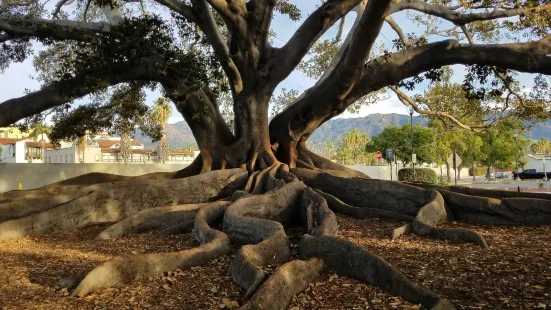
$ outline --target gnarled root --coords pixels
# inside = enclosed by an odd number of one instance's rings
[[[319,190],[316,190],[317,193],[326,199],[328,203],[330,208],[336,212],[344,214],[355,217],[360,219],[367,218],[382,218],[395,220],[402,221],[411,221],[415,218],[412,216],[386,210],[373,208],[360,208],[349,205],[343,202],[339,199],[329,194],[323,192]]]
[[[415,216],[421,207],[426,203],[424,195],[425,190],[417,187],[396,182],[377,180],[358,178],[344,178],[329,173],[297,168],[290,170],[293,174],[310,187],[315,188],[338,198],[345,203],[360,208],[369,208],[380,209],[397,213]]]
[[[112,225],[100,233],[97,238],[104,239],[118,238],[131,233],[138,233],[153,230],[161,230],[171,227],[175,230],[174,226],[179,225],[186,225],[186,223],[193,222],[199,209],[212,205],[223,205],[227,203],[221,200],[216,202],[197,204],[188,204],[164,207],[160,207],[143,210]]]
[[[408,279],[400,272],[382,259],[370,253],[358,246],[350,242],[331,236],[324,236],[316,238],[308,235],[304,235],[299,244],[299,252],[301,259],[307,259],[315,257],[320,258],[326,263],[328,267],[334,270],[340,275],[358,279],[382,289],[394,295],[399,296],[415,304],[420,304],[429,309],[456,309],[448,301],[422,287],[415,284]]]
[[[267,279],[253,296],[241,309],[245,310],[254,309],[277,310],[287,308],[291,301],[293,296],[301,292],[307,288],[310,283],[314,282],[321,277],[321,273],[325,270],[325,263],[320,259],[313,258],[305,261],[299,260],[294,260],[283,265],[276,269],[272,275]]]
[[[211,260],[226,254],[230,249],[230,241],[225,233],[212,229],[209,225],[220,222],[227,207],[227,204],[213,204],[199,210],[196,217],[194,230],[196,239],[203,245],[196,248],[177,252],[136,255],[116,258],[108,261],[91,271],[80,283],[72,293],[72,296],[84,296],[92,292],[102,289],[115,286],[132,281],[137,277],[146,277],[162,275],[165,272],[174,270],[179,268],[183,269],[206,264]]]
[[[430,198],[430,202],[421,208],[412,224],[413,233],[414,232],[420,235],[427,235],[439,239],[454,241],[470,242],[486,248],[487,244],[483,237],[473,231],[465,229],[447,229],[434,227],[439,224],[448,221],[451,217],[444,204],[444,200],[441,194],[435,190],[426,190]]]
[[[230,273],[235,282],[246,290],[245,300],[251,297],[264,280],[266,276],[261,266],[285,263],[289,258],[291,253],[287,236],[281,223],[290,224],[296,220],[296,209],[294,205],[305,186],[302,182],[294,182],[262,195],[248,196],[237,200],[229,206],[224,218],[223,231],[227,234],[231,241],[240,244],[247,244],[240,249],[230,265]]]
[[[216,171],[183,179],[168,180],[164,179],[152,181],[148,180],[134,180],[115,183],[100,184],[87,187],[89,194],[67,202],[42,212],[0,224],[0,238],[18,237],[28,235],[46,233],[84,226],[94,223],[114,222],[120,220],[147,208],[211,201],[231,195],[235,190],[242,188],[247,179],[247,173],[241,169],[232,169],[230,170]]]
[[[468,221],[477,223],[499,225],[547,225],[551,224],[551,200],[524,198],[510,198],[498,199],[467,195],[443,190],[438,190],[443,197],[447,205],[451,210],[455,219]]]
[[[303,192],[302,198],[301,215],[301,220],[304,226],[306,226],[308,233],[313,236],[335,235],[338,229],[338,226],[335,214],[329,209],[327,202],[323,197],[310,188],[306,188]]]

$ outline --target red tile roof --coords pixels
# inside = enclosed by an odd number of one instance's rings
[[[186,150],[170,150],[169,153],[171,155],[183,155],[192,156],[194,155],[192,151]]]
[[[118,140],[97,140],[98,144],[102,149],[105,148],[110,148],[115,145],[118,144],[122,141]],[[134,140],[132,140],[131,143],[132,146],[142,146],[143,144],[138,141]]]
[[[18,139],[14,138],[0,138],[0,144],[4,145],[11,144],[15,144],[17,142],[25,140],[27,138],[22,138]]]
[[[119,153],[121,149],[117,148],[102,148],[101,151],[103,153]],[[153,153],[153,150],[149,149],[133,149],[132,152],[133,153],[137,154],[142,153]]]
[[[29,147],[35,147],[39,148],[41,147],[40,142],[28,141],[24,143]],[[54,148],[54,145],[51,143],[45,143],[44,147],[47,148]]]

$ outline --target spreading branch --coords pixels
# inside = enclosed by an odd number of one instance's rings
[[[489,12],[473,13],[461,13],[453,10],[445,6],[432,4],[417,0],[405,0],[393,5],[389,14],[390,14],[409,9],[418,11],[427,14],[439,17],[449,21],[457,25],[462,25],[473,22],[478,21],[492,20],[502,18],[527,15],[544,11],[551,9],[551,3],[536,7],[499,10],[493,10]]]
[[[232,93],[237,94],[242,91],[243,85],[241,75],[236,65],[230,56],[229,49],[221,34],[214,18],[207,4],[206,0],[193,0],[194,8],[195,23],[198,25],[205,34],[217,56],[230,83]]]
[[[410,44],[409,40],[407,38],[404,34],[402,29],[401,28],[390,15],[385,18],[385,20],[396,33],[398,36],[400,40],[404,45],[405,46],[409,46]]]
[[[467,125],[463,123],[449,113],[440,111],[427,110],[421,109],[414,99],[410,97],[405,93],[395,86],[388,87],[396,94],[398,98],[404,105],[408,105],[412,107],[417,114],[436,116],[440,118],[446,118],[453,122],[457,126],[466,130],[473,131],[477,131],[481,129],[481,127],[475,127]]]
[[[409,49],[388,55],[381,56],[366,64],[364,76],[358,82],[342,104],[349,105],[369,93],[390,85],[394,85],[400,81],[414,76],[426,71],[454,64],[473,65],[487,65],[510,69],[522,72],[531,73],[551,74],[551,35],[539,41],[524,43],[480,45],[460,44],[454,40],[447,40]]]
[[[276,81],[281,81],[287,77],[295,68],[303,58],[311,47],[318,39],[322,35],[338,20],[344,16],[363,0],[345,0],[341,1],[333,0],[328,0],[311,14],[296,31],[288,42],[278,51],[273,60],[274,71],[273,75]]]
[[[156,57],[142,59],[139,63],[108,64],[95,70],[79,74],[74,77],[62,80],[54,83],[39,90],[18,98],[7,100],[0,104],[0,126],[8,126],[26,117],[40,113],[54,107],[68,103],[76,99],[95,92],[120,83],[139,80],[148,81],[159,79],[162,75],[166,64]]]
[[[25,18],[5,15],[0,17],[0,29],[12,37],[28,37],[45,38],[63,40],[69,40],[88,41],[92,39],[97,38],[97,34],[108,33],[110,28],[109,24],[100,22],[86,23],[67,20],[49,20],[37,18]]]

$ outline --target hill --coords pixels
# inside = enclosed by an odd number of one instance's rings
[[[313,133],[309,140],[314,143],[329,141],[337,142],[341,141],[344,135],[354,129],[357,129],[371,137],[380,133],[386,127],[391,125],[400,126],[409,123],[410,119],[409,115],[399,114],[391,113],[393,114],[373,114],[363,117],[342,119],[333,119],[325,123]],[[167,130],[168,140],[171,148],[177,148],[197,146],[190,128],[184,120],[176,123],[167,125]],[[551,119],[544,124],[535,125],[529,132],[528,135],[532,140],[537,140],[543,138],[551,139]],[[155,149],[157,144],[151,142],[138,131],[137,132],[135,138],[144,143],[145,147]],[[413,123],[427,126],[427,119],[419,116],[413,116]]]

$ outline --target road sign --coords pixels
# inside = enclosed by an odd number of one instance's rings
[[[376,156],[377,159],[380,160],[381,160],[382,156],[382,153],[379,151],[377,151]]]
[[[447,162],[449,166],[450,166],[454,169],[458,169],[456,168],[461,165],[462,161],[460,157],[456,154],[458,153],[453,154],[453,152],[448,158],[446,162]],[[454,157],[455,154],[455,159]]]
[[[386,149],[386,158],[390,159],[391,158],[393,154],[393,150],[391,149]]]
[[[412,154],[412,163],[415,164],[416,162],[416,154]]]

